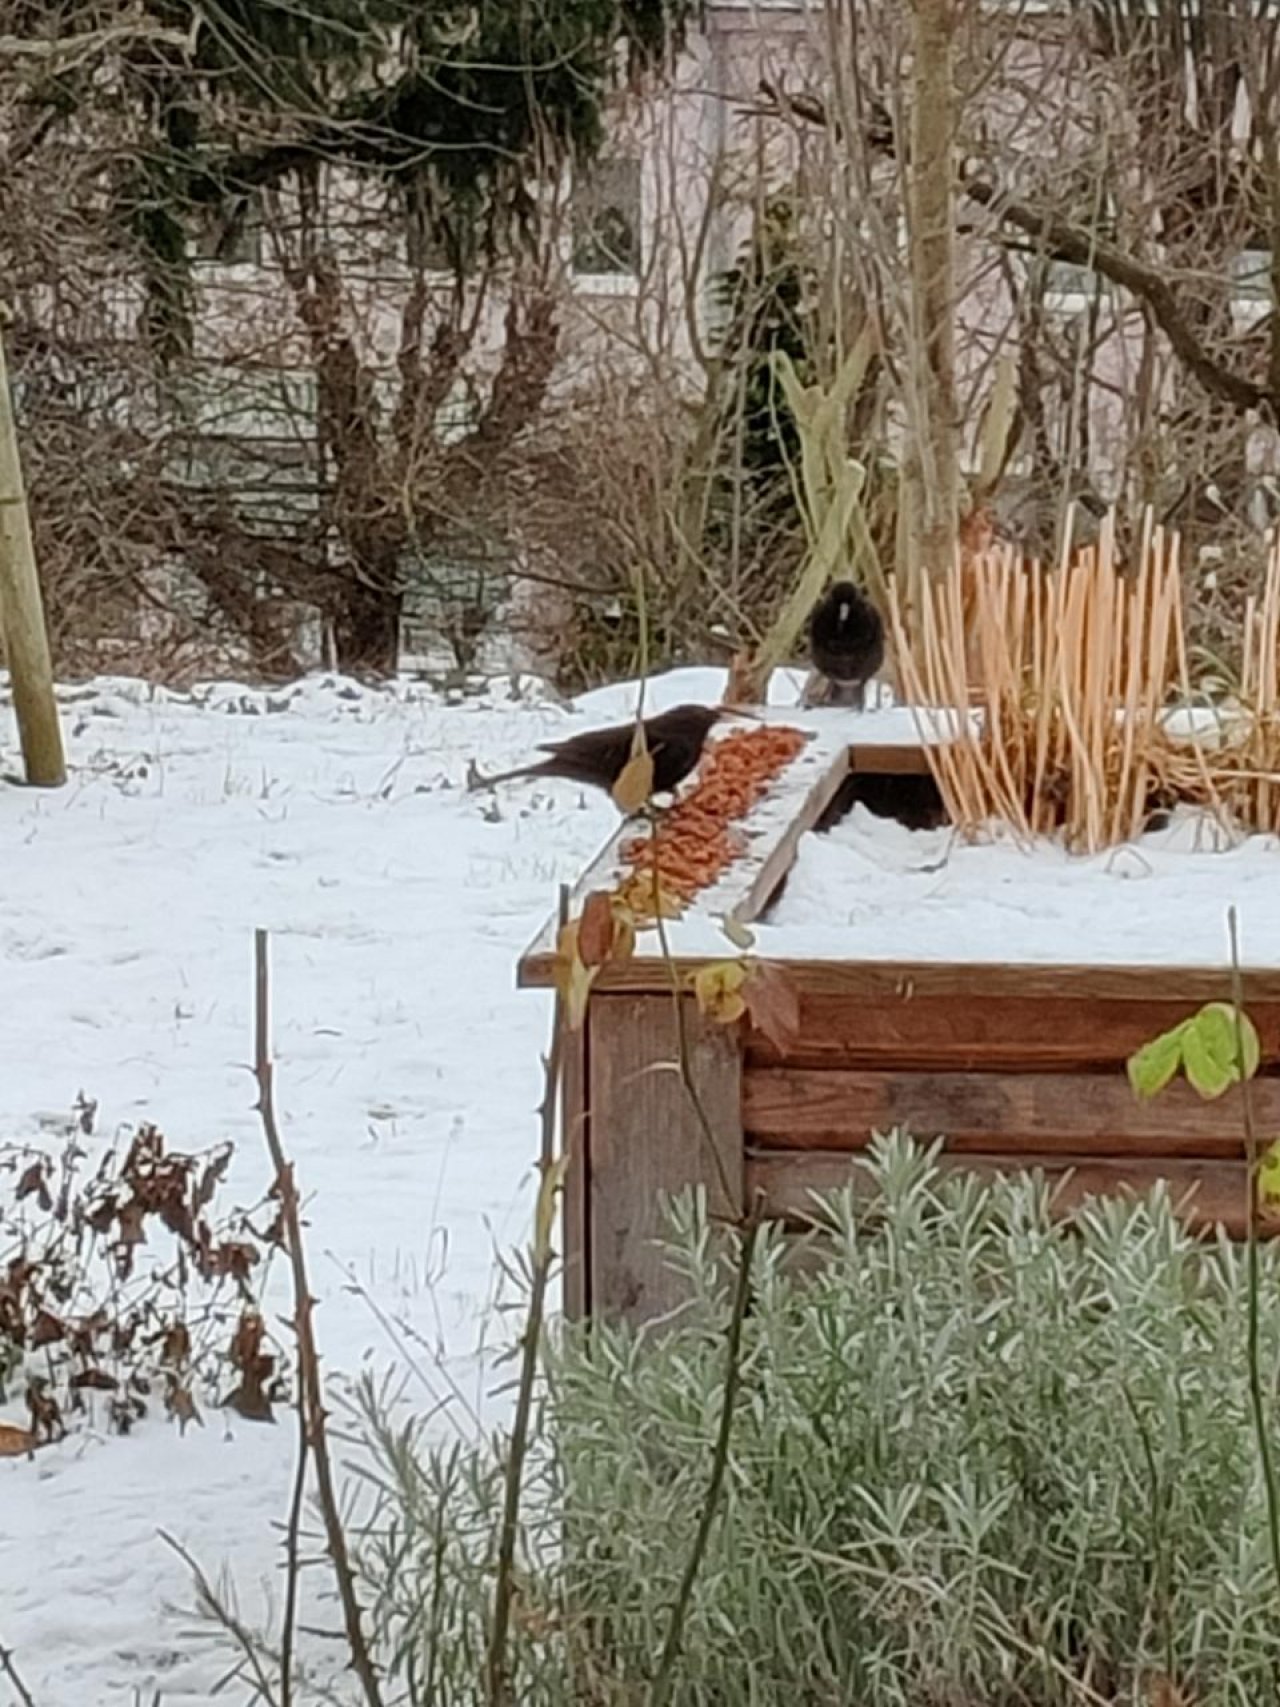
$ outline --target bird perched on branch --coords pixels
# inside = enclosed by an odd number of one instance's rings
[[[634,720],[621,725],[579,733],[561,741],[543,744],[539,750],[550,755],[544,759],[491,777],[482,776],[472,767],[468,785],[474,789],[524,777],[559,778],[611,790],[633,754],[636,732]],[[652,793],[657,794],[673,791],[696,767],[711,728],[723,717],[731,714],[726,707],[686,704],[644,720],[645,745],[653,763]]]
[[[837,582],[812,610],[808,627],[810,657],[814,671],[822,680],[819,693],[806,689],[806,699],[811,703],[864,706],[866,685],[882,667],[885,655],[884,623],[878,611],[851,581]]]

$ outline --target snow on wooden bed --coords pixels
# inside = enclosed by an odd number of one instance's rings
[[[800,729],[809,737],[802,751],[769,785],[746,820],[732,824],[733,835],[742,843],[742,853],[715,884],[703,891],[681,917],[667,924],[668,944],[676,958],[724,952],[723,921],[728,915],[745,924],[758,917],[787,873],[804,836],[815,825],[851,769],[883,773],[927,773],[926,744],[951,738],[956,720],[947,714],[920,714],[902,706],[858,714],[847,709],[802,709],[785,707],[757,713],[758,721]],[[613,886],[628,873],[620,848],[637,835],[634,823],[623,822],[572,889],[569,912],[576,915],[588,893]],[[545,983],[556,934],[554,920],[549,920],[521,963],[522,982]],[[640,960],[662,953],[657,931],[640,932],[636,953]]]

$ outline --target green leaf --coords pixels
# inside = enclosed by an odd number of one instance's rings
[[[1280,1207],[1280,1138],[1270,1144],[1259,1160],[1256,1177],[1257,1204],[1264,1210],[1273,1212]]]
[[[1229,1027],[1231,1038],[1231,1058],[1238,1079],[1239,1057],[1243,1056],[1244,1078],[1251,1079],[1256,1075],[1261,1061],[1261,1048],[1257,1030],[1247,1013],[1236,1009],[1232,1003],[1218,1002],[1207,1005],[1201,1012],[1206,1015],[1211,1012],[1222,1015]],[[1237,1013],[1239,1020],[1239,1035],[1237,1039],[1236,1028]]]
[[[1182,1056],[1185,1073],[1193,1088],[1205,1099],[1218,1098],[1238,1079],[1235,1028],[1231,1009],[1227,1004],[1215,1003],[1201,1009],[1186,1025],[1182,1041]]]
[[[1143,1100],[1153,1099],[1174,1077],[1182,1061],[1183,1037],[1190,1022],[1183,1023],[1147,1042],[1129,1058],[1126,1067],[1130,1083],[1137,1097]]]

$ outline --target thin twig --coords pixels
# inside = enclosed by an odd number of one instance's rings
[[[20,1707],[35,1707],[35,1700],[17,1671],[12,1650],[0,1645],[0,1671],[10,1682]]]
[[[367,1707],[382,1707],[381,1689],[365,1637],[343,1520],[335,1487],[327,1438],[327,1421],[319,1357],[312,1320],[314,1304],[308,1281],[299,1202],[293,1169],[285,1153],[274,1106],[273,1065],[270,1049],[270,1001],[268,933],[260,928],[255,933],[255,1074],[259,1089],[258,1109],[274,1171],[293,1278],[294,1326],[298,1350],[299,1416],[314,1470],[329,1552],[338,1589],[351,1663],[363,1690]]]
[[[528,1309],[522,1339],[520,1373],[504,1478],[504,1502],[499,1540],[493,1607],[486,1657],[486,1696],[489,1707],[515,1707],[507,1651],[511,1613],[516,1591],[515,1558],[521,1497],[544,1322],[546,1299],[554,1257],[552,1238],[555,1199],[564,1170],[563,1160],[556,1159],[556,1129],[564,1047],[565,1015],[563,998],[557,990],[554,1004],[550,1048],[545,1062],[543,1099],[540,1108],[539,1188],[535,1210]],[[569,888],[560,887],[558,926],[562,932],[569,918]]]
[[[760,1204],[755,1203],[742,1229],[737,1280],[726,1340],[726,1362],[719,1424],[712,1458],[711,1471],[695,1537],[672,1608],[668,1630],[649,1699],[650,1707],[666,1707],[672,1688],[685,1624],[695,1584],[705,1556],[727,1472],[734,1413],[741,1377],[742,1335],[751,1295],[753,1258],[761,1223]]]
[[[292,1707],[293,1655],[300,1581],[300,1539],[309,1450],[306,1408],[302,1384],[299,1380],[296,1409],[298,1437],[294,1478],[286,1526],[286,1580],[282,1622],[280,1656],[280,1707]]]
[[[1257,1198],[1258,1145],[1251,1084],[1245,1052],[1243,1024],[1244,994],[1240,956],[1237,908],[1233,906],[1228,909],[1232,995],[1237,1071],[1240,1084],[1247,1159],[1247,1243],[1246,1248],[1248,1307],[1247,1328],[1247,1370],[1252,1416],[1266,1495],[1271,1560],[1276,1583],[1280,1589],[1280,1495],[1266,1412],[1260,1359],[1260,1250]]]
[[[258,1699],[269,1707],[277,1707],[277,1698],[263,1667],[258,1643],[230,1605],[223,1600],[193,1555],[170,1533],[160,1529],[160,1539],[174,1551],[191,1573],[195,1583],[197,1598],[207,1615],[215,1619],[232,1639],[252,1673]]]

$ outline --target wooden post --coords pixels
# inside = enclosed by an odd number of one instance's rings
[[[42,599],[35,561],[19,455],[14,415],[0,330],[0,635],[10,676],[26,781],[33,786],[58,787],[66,781],[65,762]]]
[[[682,1300],[681,1278],[671,1270],[658,1243],[666,1233],[663,1198],[695,1184],[705,1188],[709,1213],[738,1222],[744,1211],[745,1160],[741,1108],[741,1048],[735,1029],[702,1019],[691,999],[685,1001],[685,1027],[691,1075],[711,1129],[713,1149],[676,1067],[680,1055],[671,994],[607,994],[593,997],[589,1012],[590,1039],[587,1057],[590,1108],[587,1194],[589,1286],[586,1304],[591,1315],[640,1322],[668,1312]]]

